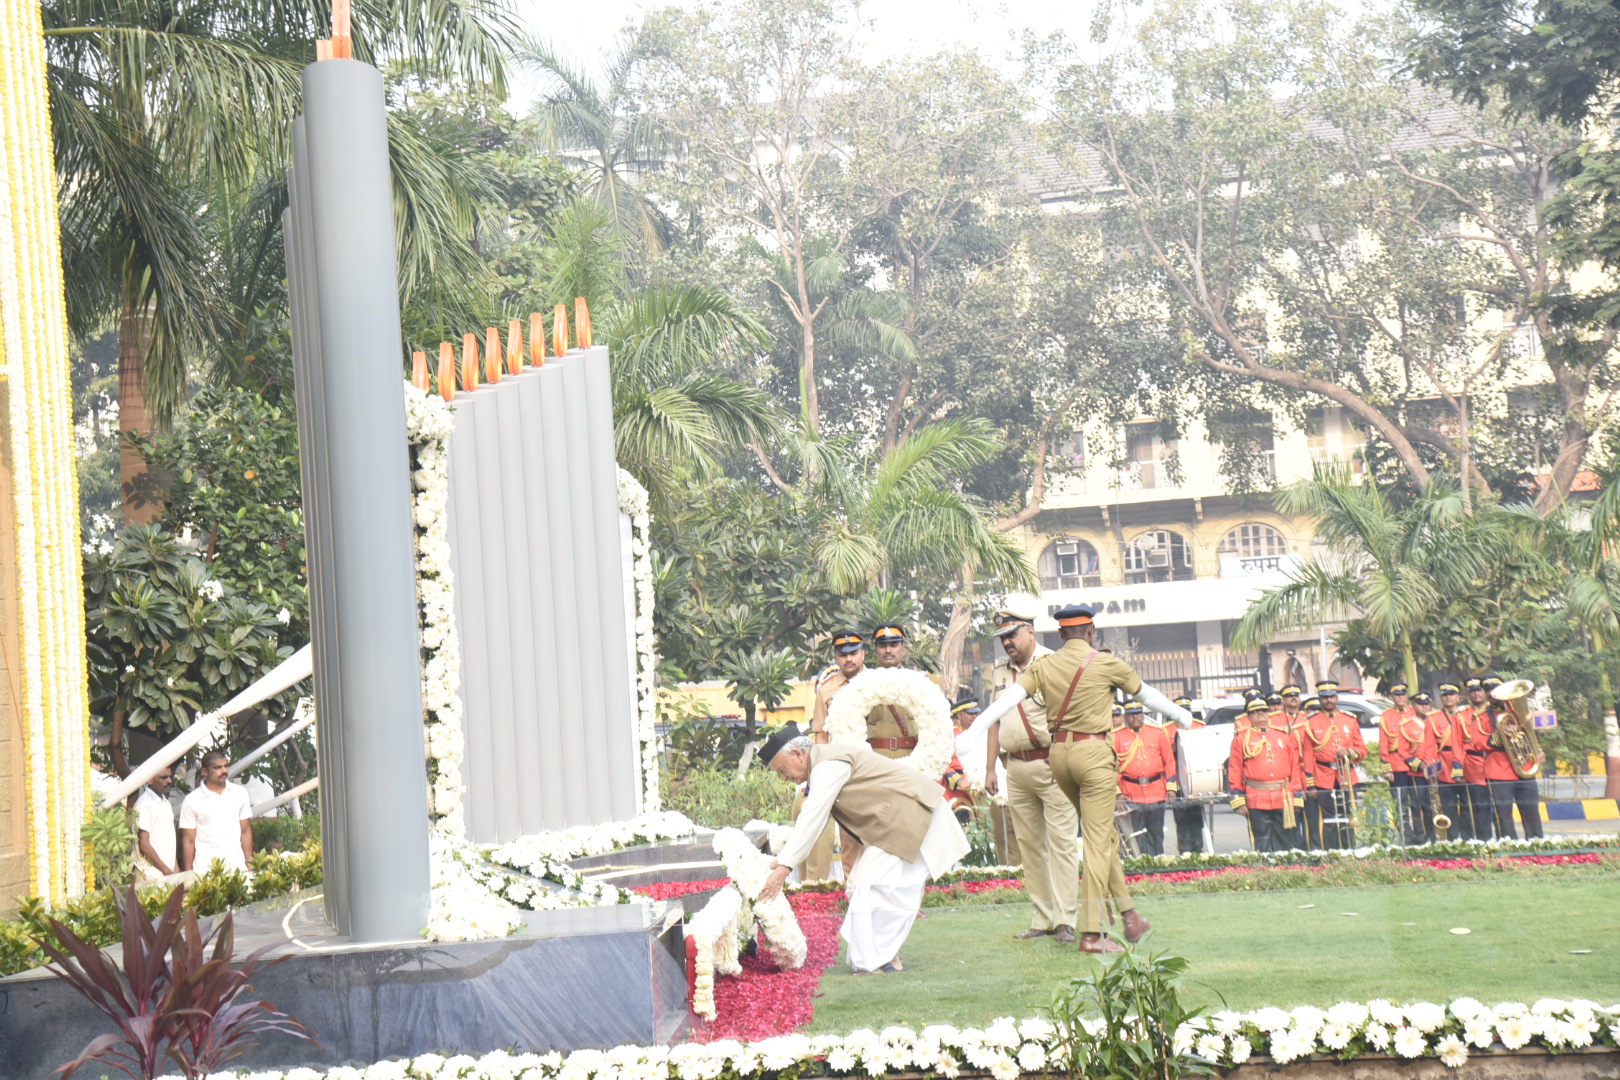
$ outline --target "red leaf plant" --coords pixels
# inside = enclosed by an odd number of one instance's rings
[[[230,912],[216,925],[184,907],[185,885],[175,887],[155,922],[145,911],[133,886],[115,894],[122,937],[122,972],[109,956],[55,919],[48,920],[55,941],[36,939],[55,965],[48,968],[111,1019],[119,1031],[95,1037],[76,1058],[55,1070],[68,1076],[91,1061],[112,1066],[135,1080],[152,1080],[165,1060],[171,1058],[189,1080],[200,1080],[246,1052],[256,1035],[274,1031],[316,1042],[296,1020],[263,1001],[240,999],[255,974],[287,958],[263,961],[270,945],[255,951],[233,969],[234,925]]]

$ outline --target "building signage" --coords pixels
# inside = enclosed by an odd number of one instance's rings
[[[1296,554],[1282,554],[1284,555],[1246,557],[1231,555],[1221,555],[1220,560],[1220,577],[1225,578],[1272,576],[1282,574],[1291,574],[1301,566],[1301,557]]]

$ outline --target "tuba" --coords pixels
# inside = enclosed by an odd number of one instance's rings
[[[1529,679],[1518,679],[1506,682],[1490,691],[1491,698],[1507,705],[1516,722],[1515,729],[1511,734],[1503,731],[1499,722],[1490,742],[1505,752],[1516,775],[1521,779],[1533,779],[1539,776],[1541,753],[1538,740],[1529,716],[1528,698],[1535,688]]]

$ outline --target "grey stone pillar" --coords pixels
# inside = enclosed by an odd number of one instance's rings
[[[313,64],[304,70],[305,113],[295,155],[289,253],[307,526],[322,782],[323,842],[342,855],[328,862],[329,915],[338,929],[363,942],[417,938],[428,917],[427,809],[411,503],[405,426],[391,179],[382,78],[371,66],[341,58]]]

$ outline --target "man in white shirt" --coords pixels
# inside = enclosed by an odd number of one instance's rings
[[[861,745],[814,744],[790,723],[768,741],[759,756],[790,783],[809,782],[806,799],[789,841],[774,861],[760,898],[775,897],[793,867],[802,861],[832,818],[864,845],[848,879],[849,903],[841,934],[848,943],[848,963],[857,974],[904,970],[898,954],[917,916],[926,881],[948,870],[971,848],[934,779],[918,772],[904,759],[890,760]]]
[[[228,868],[245,870],[253,852],[251,825],[251,802],[244,787],[228,782],[229,759],[223,750],[213,750],[203,756],[200,768],[204,783],[187,795],[182,805],[179,819],[182,868],[205,874],[217,858]]]
[[[138,867],[145,878],[163,877],[178,872],[176,825],[174,812],[168,797],[173,778],[172,769],[165,767],[156,774],[140,792],[134,804],[138,834]]]

